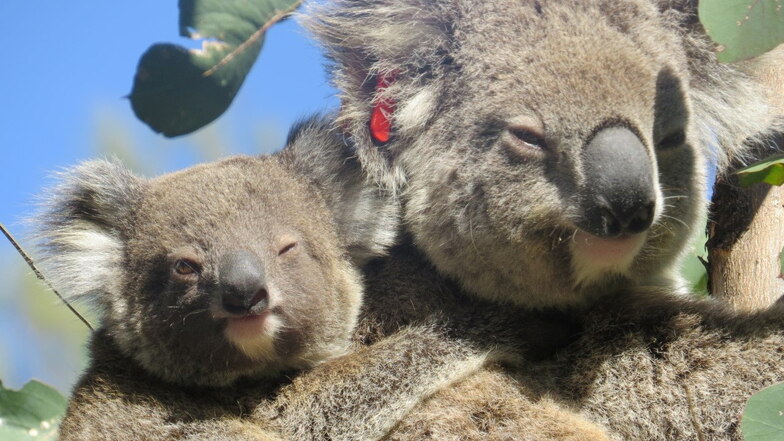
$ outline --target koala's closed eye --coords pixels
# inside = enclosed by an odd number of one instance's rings
[[[282,247],[280,248],[278,252],[278,256],[281,256],[293,250],[297,247],[297,241],[293,241],[286,244]]]
[[[523,159],[540,158],[547,152],[548,148],[543,132],[534,125],[524,124],[514,124],[507,127],[503,136],[505,146],[510,154]]]
[[[518,140],[526,144],[531,147],[541,149],[543,150],[547,148],[547,145],[543,135],[539,132],[530,128],[524,127],[510,127],[508,132]]]

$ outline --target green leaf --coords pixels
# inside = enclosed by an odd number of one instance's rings
[[[784,154],[775,154],[757,163],[738,171],[739,181],[742,186],[749,186],[754,184],[763,182],[772,185],[780,185],[784,184]]]
[[[782,5],[782,0],[701,0],[698,7],[700,20],[709,36],[719,45],[718,59],[723,62],[729,62],[746,59],[759,55],[772,49],[784,42],[784,9]]]
[[[778,277],[784,279],[784,250],[783,248],[778,257],[779,259],[780,269],[780,273]]]
[[[302,0],[180,0],[180,35],[194,39],[203,39],[201,49],[190,50],[178,45],[165,43],[152,45],[142,56],[138,65],[130,98],[132,107],[137,117],[155,131],[171,137],[190,133],[213,121],[228,108],[258,56],[262,46],[265,32],[271,25],[284,19],[299,6]]]
[[[741,423],[741,429],[743,436],[746,441],[780,441],[784,439],[784,382],[765,389],[757,393],[750,398],[747,404]]]
[[[57,426],[67,406],[67,401],[61,394],[54,389],[35,380],[29,382],[19,391],[5,389],[0,381],[0,437],[3,441],[38,440],[55,439]]]

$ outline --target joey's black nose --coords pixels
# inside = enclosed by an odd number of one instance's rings
[[[585,183],[581,196],[583,212],[583,220],[579,226],[586,231],[601,237],[614,237],[619,235],[640,233],[648,229],[652,224],[655,210],[656,194],[653,177],[653,160],[638,137],[630,130],[624,127],[610,127],[598,131],[587,145],[583,153]]]
[[[219,268],[219,283],[222,306],[228,312],[234,314],[242,314],[252,312],[258,312],[266,308],[268,301],[268,296],[265,273],[262,261],[256,254],[246,250],[239,250],[225,254],[221,260]]]

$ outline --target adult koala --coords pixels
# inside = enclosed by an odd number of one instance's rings
[[[306,21],[334,61],[333,76],[342,96],[341,125],[350,133],[365,171],[380,185],[400,192],[404,222],[412,241],[442,275],[457,280],[466,292],[487,299],[537,308],[569,309],[584,328],[578,339],[553,360],[534,363],[515,373],[530,397],[555,396],[582,409],[584,413],[606,425],[618,439],[740,439],[736,424],[744,401],[752,392],[783,378],[784,320],[781,308],[743,317],[712,303],[671,297],[681,284],[674,270],[705,212],[705,159],[716,153],[720,167],[741,156],[748,141],[761,142],[782,128],[781,109],[765,103],[775,95],[741,66],[720,65],[696,18],[696,2],[627,0],[611,1],[340,0],[316,6]],[[464,437],[492,433],[504,439],[500,426],[531,418],[522,411],[510,416],[493,413],[493,389],[509,382],[509,377],[481,375],[450,391],[444,391],[398,427],[397,439]],[[389,286],[383,271],[370,270],[369,284]],[[387,261],[407,258],[402,246]],[[422,288],[420,296],[440,295]]]
[[[405,221],[417,244],[440,269],[480,296],[534,306],[565,306],[585,302],[619,286],[639,283],[671,286],[676,277],[672,273],[704,214],[705,160],[715,139],[719,142],[722,165],[738,153],[747,137],[763,137],[774,122],[774,109],[766,106],[765,90],[737,68],[717,64],[705,35],[694,29],[696,17],[684,5],[646,1],[486,2],[484,1],[337,1],[317,10],[307,22],[335,61],[334,81],[342,93],[341,119],[357,142],[357,154],[370,175],[385,185],[404,189]],[[374,138],[367,125],[385,117],[391,125],[390,139]]]

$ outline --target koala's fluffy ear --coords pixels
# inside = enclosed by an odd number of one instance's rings
[[[43,255],[41,264],[44,274],[67,299],[85,297],[100,306],[106,305],[105,296],[117,295],[120,289],[119,282],[122,278],[122,264],[125,236],[129,227],[129,212],[142,191],[143,182],[118,163],[102,160],[96,160],[83,163],[60,174],[59,183],[44,195],[43,209],[34,220],[39,248]]]
[[[300,20],[318,39],[325,47],[328,56],[335,62],[346,68],[348,73],[355,75],[362,82],[366,75],[396,70],[427,67],[442,61],[445,47],[449,44],[448,25],[457,11],[442,9],[434,0],[333,0],[328,2],[312,3]]]
[[[291,129],[286,146],[280,155],[281,160],[292,165],[297,173],[312,182],[319,190],[333,216],[339,237],[355,264],[360,265],[370,258],[386,254],[387,249],[395,243],[399,224],[399,204],[393,192],[380,188],[367,178],[356,159],[353,145],[333,124],[334,119],[316,115],[297,124]]]
[[[394,168],[391,159],[395,154],[395,139],[415,137],[417,130],[425,126],[433,115],[440,92],[437,88],[439,78],[449,66],[452,40],[449,36],[457,11],[430,0],[334,0],[320,3],[312,3],[300,20],[323,46],[327,56],[332,61],[331,70],[333,83],[341,93],[341,107],[338,122],[355,140],[358,146],[357,154],[367,173],[379,183],[394,189],[404,181],[401,171]],[[374,145],[369,133],[368,124],[374,104],[384,101],[394,102],[391,112],[392,141],[383,146]],[[376,88],[378,75],[394,79],[382,89]]]

